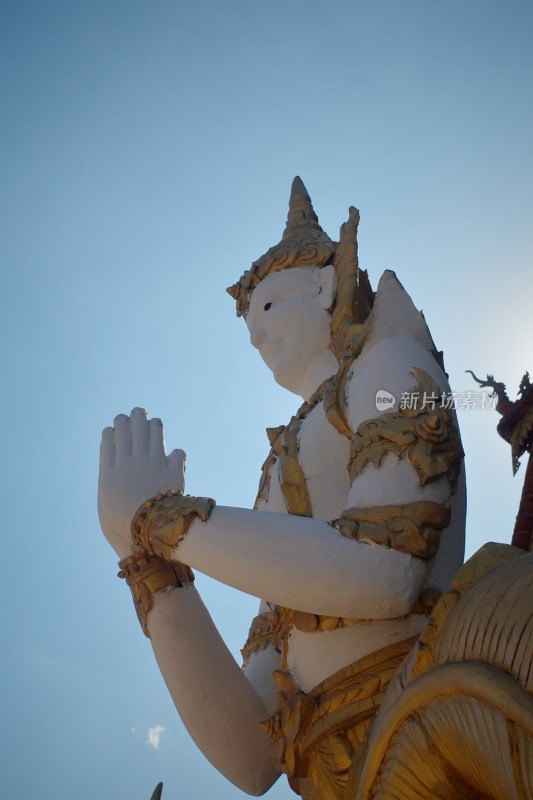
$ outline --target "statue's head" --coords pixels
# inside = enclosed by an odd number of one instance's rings
[[[256,286],[251,295],[245,319],[253,346],[257,348],[279,384],[299,395],[301,379],[313,363],[328,356],[332,374],[337,369],[331,348],[331,321],[330,310],[335,298],[335,275],[333,265],[322,267],[311,266],[304,269],[293,267],[270,274]]]
[[[297,373],[304,372],[314,358],[329,350],[338,361],[351,354],[372,304],[373,296],[366,272],[358,269],[357,244],[358,211],[351,207],[348,221],[342,226],[339,243],[333,242],[320,226],[307,191],[300,178],[296,176],[292,185],[287,222],[281,242],[268,250],[228,291],[236,299],[238,315],[245,317],[253,346],[258,348],[263,359],[273,372],[278,383],[292,390]]]

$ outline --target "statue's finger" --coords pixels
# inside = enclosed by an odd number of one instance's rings
[[[107,427],[103,430],[100,448],[100,462],[101,468],[106,467],[112,467],[115,460],[115,450],[114,429],[111,427]]]
[[[116,457],[131,455],[132,446],[131,437],[131,431],[130,420],[128,416],[124,414],[119,414],[114,421]]]
[[[160,459],[165,457],[164,433],[162,421],[158,418],[149,419],[149,452],[151,458]]]
[[[133,454],[147,454],[149,447],[149,425],[145,409],[136,407],[132,411],[130,415],[130,420],[132,451]]]
[[[186,455],[184,451],[180,449],[175,449],[168,455],[168,466],[171,482],[171,487],[175,491],[184,491],[185,483],[185,469]]]

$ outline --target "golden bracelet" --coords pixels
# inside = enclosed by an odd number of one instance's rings
[[[194,497],[177,492],[169,491],[165,494],[159,494],[143,503],[134,515],[131,525],[131,533],[134,543],[140,548],[170,561],[172,553],[186,535],[195,517],[206,522],[216,502],[210,498]]]
[[[148,638],[147,617],[154,604],[153,596],[157,592],[168,587],[181,587],[194,582],[194,575],[189,566],[178,562],[169,563],[160,557],[141,550],[118,562],[121,571],[117,574],[119,578],[125,579],[130,588],[138,618],[144,633]]]

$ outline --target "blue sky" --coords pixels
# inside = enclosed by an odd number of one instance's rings
[[[528,0],[358,0],[197,3],[164,1],[33,2],[4,0],[0,8],[2,122],[0,164],[2,178],[1,399],[3,518],[2,686],[0,794],[38,800],[147,799],[158,780],[165,781],[164,797],[237,799],[242,793],[222,779],[194,748],[174,711],[116,571],[114,554],[99,532],[95,506],[99,433],[118,414],[140,404],[165,421],[168,445],[188,452],[188,491],[241,507],[252,504],[267,446],[264,428],[286,422],[299,403],[274,383],[249,341],[225,288],[281,235],[292,176],[302,175],[324,227],[334,239],[351,203],[361,209],[360,257],[375,285],[383,269],[394,268],[427,319],[457,391],[474,388],[464,369],[495,373],[514,397],[523,371],[532,368],[532,253],[533,8]],[[495,411],[460,412],[469,486],[468,552],[489,540],[510,541],[522,476],[512,479],[510,449],[497,437]],[[244,642],[256,602],[198,575],[197,583],[234,654]],[[290,788],[280,780],[270,796],[289,799]],[[148,742],[149,730],[160,730],[158,748]]]

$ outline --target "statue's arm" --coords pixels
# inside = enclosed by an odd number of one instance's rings
[[[416,587],[426,575],[426,565],[409,555],[391,550],[370,547],[366,544],[348,539],[333,526],[322,520],[275,513],[267,513],[217,505],[213,507],[207,520],[193,519],[188,531],[175,548],[162,548],[166,558],[172,561],[182,561],[220,581],[252,595],[268,597],[274,604],[324,615],[369,618],[388,618],[403,615],[409,610],[417,594]]]
[[[191,572],[181,564],[171,567],[162,560],[135,547],[130,534],[130,522],[135,510],[147,495],[170,489],[182,491],[184,487],[184,452],[177,450],[166,456],[162,425],[159,419],[148,420],[145,410],[137,408],[128,416],[119,414],[113,426],[104,430],[101,443],[98,504],[102,530],[120,558],[121,574],[131,586],[138,613],[174,702],[187,728],[208,759],[230,780],[250,794],[262,794],[279,776],[271,767],[268,737],[257,724],[272,714],[272,707],[261,698],[273,695],[263,669],[258,671],[256,658],[248,679],[238,666],[219,634],[197,591],[190,582]]]
[[[242,790],[253,795],[263,794],[279,776],[271,764],[269,738],[258,724],[268,717],[272,710],[267,708],[228,650],[194,586],[190,585],[159,592],[155,595],[154,604],[147,618],[147,627],[157,662],[178,712],[189,733],[207,758],[217,769]]]

